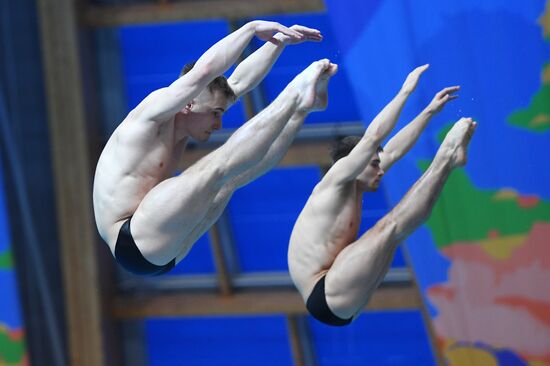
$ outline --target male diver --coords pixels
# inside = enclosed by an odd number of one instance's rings
[[[287,28],[276,22],[252,21],[216,43],[193,64],[185,68],[182,75],[169,86],[152,92],[123,120],[110,137],[98,161],[94,180],[93,199],[95,218],[99,233],[108,245],[118,262],[126,269],[137,274],[158,275],[167,272],[185,257],[195,242],[219,217],[234,191],[273,167],[284,155],[309,112],[324,109],[327,103],[327,86],[329,78],[336,73],[338,67],[327,60],[316,61],[294,78],[275,100],[265,109],[243,125],[220,147],[198,161],[179,175],[173,176],[176,165],[184,151],[190,137],[200,141],[207,141],[212,133],[221,128],[221,116],[239,97],[253,88],[262,80],[287,44],[296,44],[305,41],[322,41],[322,34],[317,30],[298,25]],[[255,35],[267,43],[240,63],[228,79],[223,76]]]
[[[349,324],[361,311],[389,269],[397,245],[423,223],[428,217],[451,171],[465,164],[467,147],[477,123],[468,118],[461,118],[448,133],[429,168],[413,186],[396,207],[364,234],[357,238],[361,216],[363,193],[375,191],[378,187],[381,179],[394,163],[410,150],[434,114],[438,113],[448,101],[455,99],[458,86],[446,88],[437,93],[431,102],[416,118],[400,131],[382,149],[381,144],[392,130],[406,101],[415,88],[420,76],[429,66],[425,65],[417,68],[408,75],[401,89],[391,102],[376,116],[362,137],[347,137],[341,140],[333,150],[333,164],[321,181],[317,184],[295,223],[290,240],[288,259],[290,274],[305,302],[308,310],[315,318],[327,324],[338,326]]]

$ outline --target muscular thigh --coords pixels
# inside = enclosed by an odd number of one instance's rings
[[[206,169],[202,170],[187,171],[178,176],[166,180],[158,184],[145,196],[132,218],[131,225],[132,234],[136,243],[144,256],[153,263],[161,264],[175,258],[187,241],[186,239],[204,219],[213,206],[216,197],[220,190],[219,178],[215,170]]]
[[[347,318],[364,306],[373,292],[385,275],[390,264],[398,242],[396,238],[396,223],[390,216],[381,220],[372,228],[365,233],[357,240],[346,247],[339,253],[330,269],[326,275],[325,287],[327,302],[331,308],[340,316]]]

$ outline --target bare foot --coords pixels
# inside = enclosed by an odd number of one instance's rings
[[[312,111],[322,110],[326,108],[328,101],[327,87],[329,78],[336,74],[338,66],[330,63],[329,59],[325,59],[314,62],[294,79],[291,84],[294,87],[298,94],[298,110],[308,113]]]
[[[329,67],[324,70],[319,79],[316,85],[316,94],[315,101],[313,106],[312,111],[318,111],[325,110],[328,104],[328,83],[329,79],[337,73],[338,69],[338,65],[336,64],[329,63]]]
[[[467,148],[475,130],[477,123],[470,118],[461,118],[452,128],[447,134],[442,144],[441,148],[450,155],[451,163],[453,167],[460,167],[465,165],[467,161]]]

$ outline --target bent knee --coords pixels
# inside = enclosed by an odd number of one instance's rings
[[[353,317],[360,312],[364,302],[358,303],[358,297],[353,288],[346,288],[335,278],[327,274],[325,278],[325,294],[327,305],[336,316],[343,319],[348,319]]]
[[[143,215],[141,211],[136,211],[131,220],[130,229],[132,238],[136,247],[146,260],[155,265],[163,265],[175,258],[179,251],[180,247],[179,241],[172,240],[172,237],[176,237],[177,235],[162,229],[158,224],[152,225],[149,213]]]
[[[326,302],[331,311],[338,317],[342,319],[349,319],[354,317],[361,311],[362,305],[358,305],[349,292],[349,290],[347,294],[339,291],[332,291],[327,288],[326,287],[325,292]]]
[[[398,219],[391,213],[390,213],[379,221],[376,224],[371,230],[373,234],[377,235],[380,240],[385,241],[392,241],[397,238],[397,235],[399,231],[399,224]]]

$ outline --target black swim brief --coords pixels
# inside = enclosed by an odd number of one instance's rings
[[[306,307],[312,316],[318,320],[326,324],[336,326],[343,326],[347,325],[351,322],[353,318],[343,319],[335,315],[330,309],[326,301],[325,286],[325,276],[323,276],[317,283],[314,288],[307,300]]]
[[[163,266],[156,265],[146,260],[135,243],[130,230],[130,218],[121,226],[115,247],[115,257],[119,264],[127,270],[135,274],[144,275],[161,275],[171,270],[175,265],[175,258]]]

